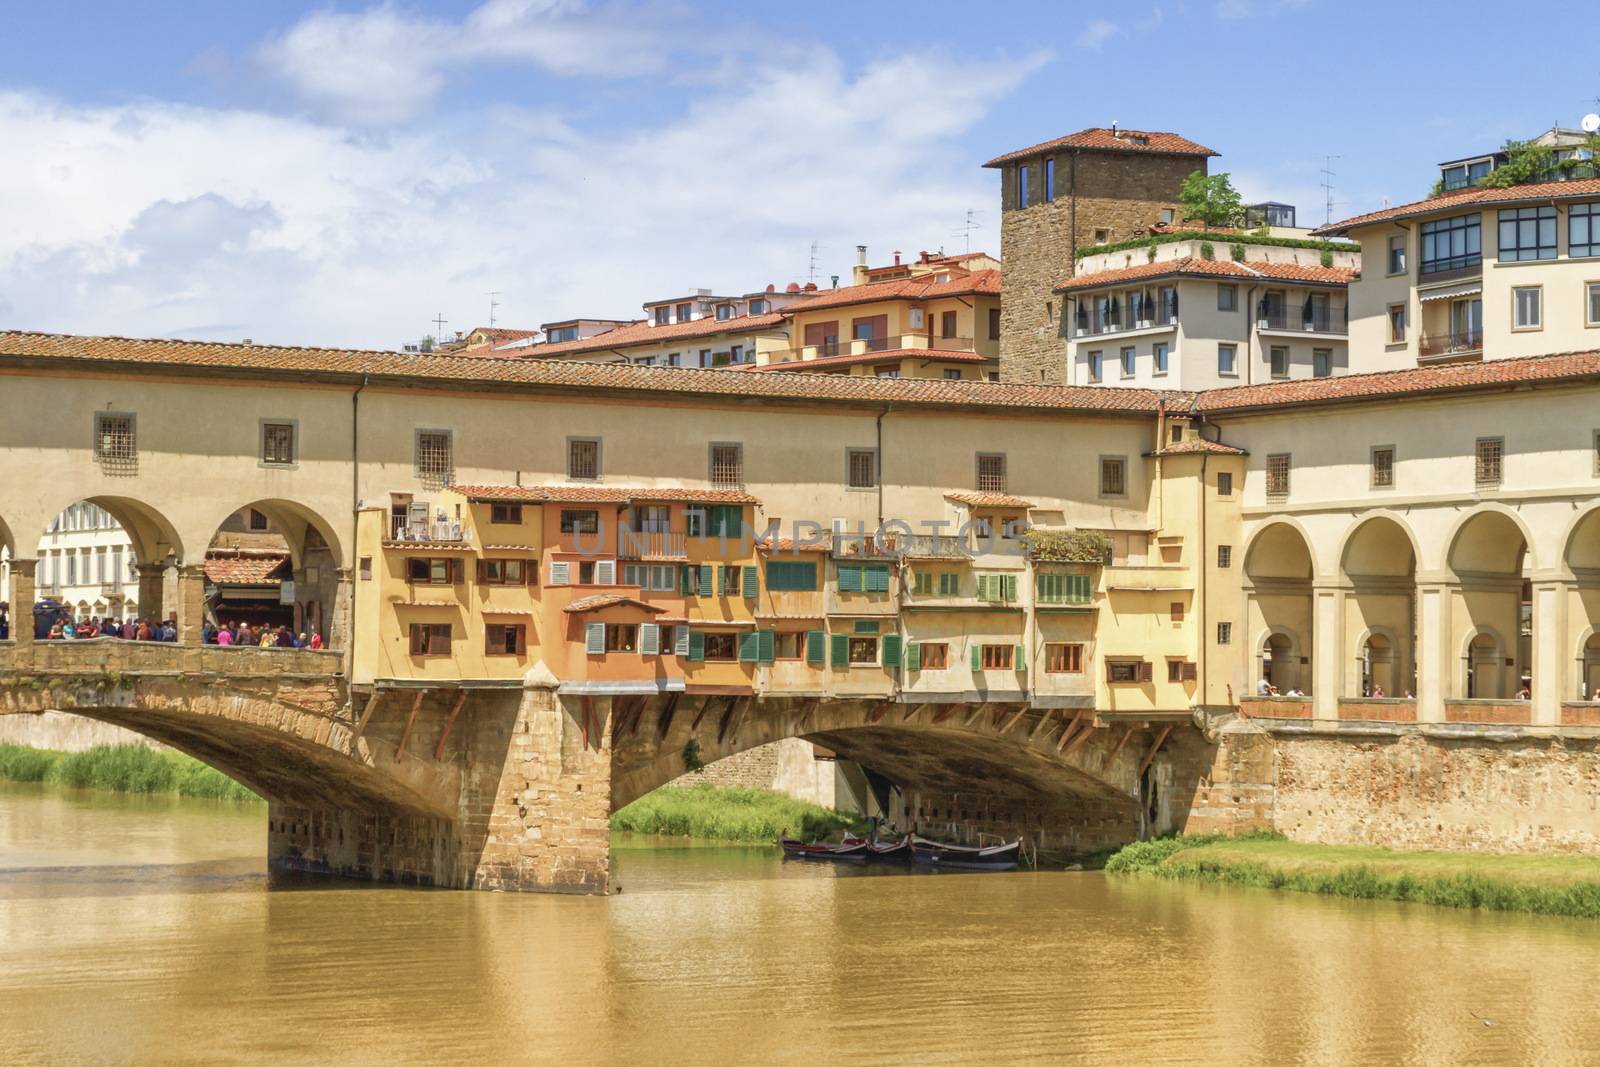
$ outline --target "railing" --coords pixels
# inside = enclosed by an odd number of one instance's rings
[[[394,523],[391,527],[391,540],[398,542],[466,542],[471,540],[471,530],[460,522],[442,521],[418,522]]]
[[[1347,332],[1347,308],[1343,305],[1314,306],[1309,309],[1302,307],[1267,307],[1258,311],[1258,327],[1264,329],[1343,334]]]
[[[913,535],[904,540],[904,554],[913,558],[955,558],[970,555],[971,551],[962,538],[951,536],[925,535]]]
[[[1436,357],[1480,351],[1483,346],[1483,332],[1481,328],[1471,330],[1457,331],[1441,335],[1420,335],[1418,345],[1419,358]]]
[[[1419,281],[1427,283],[1438,283],[1480,277],[1482,273],[1481,252],[1470,255],[1423,261],[1419,270]]]
[[[974,338],[935,336],[929,331],[879,337],[854,339],[834,339],[821,344],[771,351],[770,362],[780,363],[848,355],[863,355],[897,351],[903,349],[924,349],[940,351],[971,352],[976,351]]]
[[[1074,320],[1074,337],[1091,336],[1172,325],[1177,322],[1177,309],[1175,304],[1162,307],[1152,304],[1137,310],[1123,309],[1114,314],[1094,312],[1080,312]]]
[[[659,558],[677,558],[686,557],[686,534],[663,531],[636,531],[620,526],[618,533],[618,557],[624,559]]]

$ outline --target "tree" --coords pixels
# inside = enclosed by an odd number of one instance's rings
[[[1485,187],[1504,188],[1549,179],[1555,167],[1554,151],[1550,147],[1536,145],[1528,141],[1507,140],[1502,149],[1508,159],[1481,179],[1475,184]]]
[[[1241,196],[1232,186],[1229,173],[1223,172],[1208,176],[1204,171],[1195,170],[1186,177],[1180,190],[1179,201],[1187,219],[1200,219],[1208,229],[1213,226],[1238,227],[1242,225],[1244,213]]]

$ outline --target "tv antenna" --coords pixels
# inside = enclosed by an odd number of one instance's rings
[[[1343,157],[1338,155],[1325,155],[1325,164],[1320,173],[1324,176],[1321,184],[1325,194],[1325,225],[1330,224],[1332,219],[1333,208],[1335,204],[1333,179],[1336,175],[1332,168],[1332,161]]]
[[[442,343],[444,337],[443,328],[448,321],[442,316],[442,312],[438,312],[434,320],[432,320],[436,328],[435,333],[435,340]]]
[[[978,228],[977,217],[979,213],[977,210],[968,208],[965,214],[965,219],[960,230],[956,231],[952,236],[961,236],[964,240],[964,251],[970,255],[971,249],[970,236],[973,231]]]
[[[491,329],[496,325],[496,310],[500,305],[496,298],[500,295],[504,295],[502,291],[490,291],[485,294],[489,299],[489,313],[488,324]]]
[[[809,253],[808,280],[814,283],[818,267],[817,260],[820,246],[818,240],[814,239],[810,242]]]

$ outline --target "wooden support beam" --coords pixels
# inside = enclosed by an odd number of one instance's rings
[[[965,716],[961,724],[964,728],[972,726],[991,706],[991,702],[981,702]]]
[[[679,700],[682,695],[680,691],[673,691],[668,693],[661,710],[658,714],[657,730],[659,739],[664,739],[671,727]]]
[[[452,708],[444,724],[434,755],[434,759],[436,763],[441,760],[449,737],[453,727],[466,701],[468,694],[466,689],[460,690]]]
[[[875,724],[889,714],[893,707],[895,702],[892,700],[882,700],[878,704],[868,716],[868,724]]]
[[[1078,709],[1066,723],[1057,744],[1058,753],[1066,742],[1081,725],[1087,713],[1085,709]]]
[[[645,713],[649,705],[649,697],[641,695],[634,698],[633,713],[628,723],[627,733],[631,735],[636,734]]]
[[[1162,727],[1151,747],[1142,760],[1134,777],[1140,778],[1154,759],[1162,745],[1174,728],[1174,724],[1168,723]]]
[[[426,689],[419,689],[416,695],[404,725],[401,738],[394,757],[395,762],[399,762],[403,756],[417,716],[426,693]]]
[[[803,733],[811,726],[816,712],[821,702],[814,697],[803,701],[801,713],[797,721],[796,733]]]
[[[692,722],[691,729],[691,734],[697,734],[701,723],[711,708],[716,698],[711,696],[702,697],[702,703]]]
[[[1008,733],[1017,724],[1028,709],[1027,704],[1021,704],[1017,708],[997,731],[1002,736]]]
[[[961,705],[953,702],[941,706],[932,717],[930,721],[932,725],[937,725],[942,723],[954,715]]]
[[[1057,751],[1062,757],[1069,756],[1086,742],[1098,728],[1093,720],[1084,723],[1082,728],[1069,741],[1063,736],[1062,745]]]
[[[902,716],[902,722],[908,722],[915,718],[928,705],[914,702],[907,705],[907,709]]]
[[[1040,719],[1028,736],[1028,741],[1031,743],[1043,734],[1048,727],[1052,726],[1055,720],[1054,713],[1051,709],[1040,709]]]
[[[1134,729],[1132,725],[1126,725],[1120,738],[1107,758],[1106,762],[1109,764],[1123,749],[1132,736]]]
[[[726,708],[720,720],[717,739],[720,746],[730,734],[736,733],[738,725],[742,724],[743,717],[752,697],[730,697]]]
[[[375,711],[385,691],[374,690],[370,695],[354,731],[353,740],[359,740]]]

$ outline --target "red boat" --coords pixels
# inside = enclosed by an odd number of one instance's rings
[[[871,846],[869,839],[848,837],[842,843],[818,842],[806,843],[783,836],[779,842],[786,859],[819,860],[842,862],[864,862],[868,857]]]

